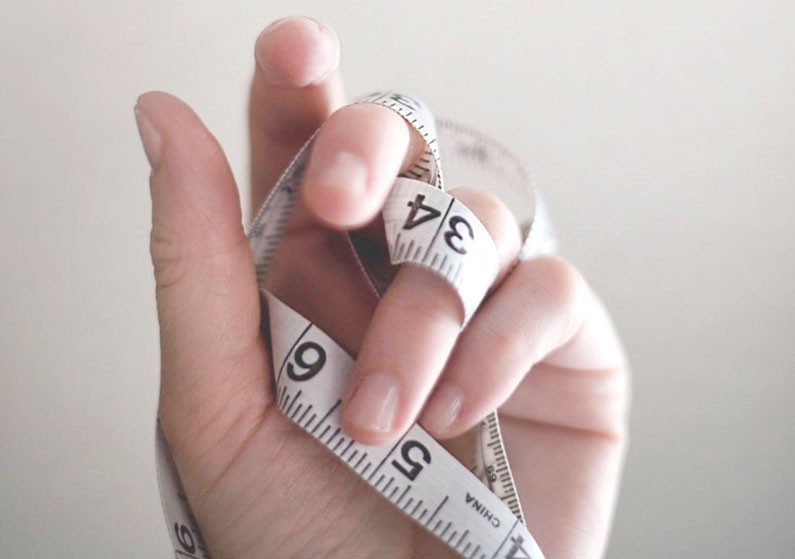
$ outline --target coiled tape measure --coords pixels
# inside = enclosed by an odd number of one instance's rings
[[[526,526],[503,443],[496,410],[487,416],[477,429],[474,462],[469,470],[418,425],[412,426],[396,444],[373,446],[357,443],[342,430],[339,416],[342,391],[355,362],[330,336],[261,287],[269,315],[276,402],[283,413],[338,457],[385,498],[464,557],[474,559],[543,559],[542,553]],[[392,264],[410,263],[428,268],[443,276],[459,296],[467,322],[497,275],[496,247],[483,226],[465,206],[443,191],[442,153],[456,184],[490,187],[516,212],[525,236],[518,260],[555,251],[555,238],[542,201],[533,190],[520,163],[501,146],[475,132],[453,124],[441,123],[438,130],[430,112],[420,100],[405,94],[390,92],[374,94],[358,101],[386,106],[401,115],[427,142],[423,157],[397,180],[382,212]],[[290,163],[254,220],[249,237],[260,287],[292,211],[314,136]],[[177,474],[165,438],[158,427],[156,448],[162,502],[176,558],[210,558]],[[379,295],[387,288],[360,260],[362,269]]]

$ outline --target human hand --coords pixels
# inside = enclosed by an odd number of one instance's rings
[[[503,432],[529,528],[548,557],[590,557],[602,554],[610,522],[626,436],[627,374],[622,349],[602,306],[573,267],[559,258],[545,257],[523,262],[507,276],[519,247],[519,234],[509,210],[497,199],[474,190],[453,190],[488,228],[500,252],[501,273],[487,299],[462,333],[460,303],[442,280],[419,268],[402,267],[380,303],[370,291],[344,239],[344,230],[364,226],[376,216],[396,175],[422,153],[422,144],[399,117],[384,108],[360,105],[342,108],[342,85],[337,70],[339,47],[332,30],[303,17],[272,24],[256,41],[257,64],[251,87],[250,110],[252,198],[256,208],[297,150],[321,124],[297,208],[268,277],[268,288],[358,356],[341,415],[346,430],[363,443],[380,444],[397,439],[417,418],[434,436],[447,439],[463,434],[492,409],[500,406]],[[162,363],[160,420],[184,487],[214,557],[445,557],[453,552],[387,502],[278,411],[270,387],[271,363],[260,334],[260,306],[251,253],[242,228],[238,192],[220,146],[186,105],[165,93],[148,93],[139,99],[136,112],[152,170],[152,257],[156,275]]]

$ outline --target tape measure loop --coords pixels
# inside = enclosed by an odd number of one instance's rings
[[[464,325],[472,317],[498,273],[498,258],[497,249],[485,226],[465,205],[450,195],[421,181],[400,176],[396,181],[382,211],[391,264],[413,263],[436,272],[453,288],[463,307]]]

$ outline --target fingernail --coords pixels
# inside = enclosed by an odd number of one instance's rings
[[[352,194],[362,193],[366,190],[368,171],[364,161],[355,154],[343,151],[335,151],[331,156],[325,159],[315,159],[308,170],[306,180],[312,189],[322,188],[331,194],[340,193],[348,197]]]
[[[391,375],[376,373],[367,375],[355,389],[352,398],[348,403],[344,412],[348,423],[360,429],[375,433],[385,433],[391,430],[398,402],[399,392],[398,386],[395,380]]]
[[[428,429],[437,433],[444,433],[448,431],[457,419],[463,403],[463,391],[457,386],[450,383],[443,383],[436,389],[422,415],[421,423]]]
[[[136,105],[134,108],[134,112],[139,133],[144,150],[152,170],[155,171],[159,168],[161,162],[162,142],[162,137],[143,110]]]
[[[256,61],[270,83],[291,87],[304,87],[321,82],[332,73],[338,64],[340,51],[339,41],[335,33],[327,25],[314,19],[302,16],[294,16],[275,21],[263,30],[257,40],[255,51]]]

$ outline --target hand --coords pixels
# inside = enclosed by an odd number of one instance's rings
[[[344,107],[337,36],[327,26],[306,18],[292,18],[272,24],[258,37],[250,100],[251,179],[253,204],[256,209],[296,151],[321,124],[326,123],[313,148],[300,202],[268,275],[268,287],[359,358],[344,399],[342,418],[345,429],[363,443],[395,441],[417,418],[436,437],[449,440],[468,431],[490,410],[500,406],[504,436],[529,528],[548,557],[595,557],[604,552],[626,440],[627,372],[622,349],[605,310],[574,267],[559,258],[545,257],[523,262],[507,276],[519,247],[519,232],[508,209],[495,197],[473,190],[452,190],[486,225],[498,246],[502,272],[480,309],[461,333],[462,312],[455,295],[438,277],[414,267],[402,267],[380,303],[369,290],[344,240],[344,231],[366,225],[376,217],[395,176],[417,158],[424,147],[401,118],[384,108],[361,105]],[[270,387],[271,363],[260,334],[260,306],[251,253],[243,231],[237,188],[220,146],[188,106],[168,94],[153,92],[140,96],[135,111],[151,170],[152,220],[151,251],[156,277],[162,365],[160,421],[188,497],[214,558],[253,557],[446,557],[453,553],[386,501],[278,411]]]

